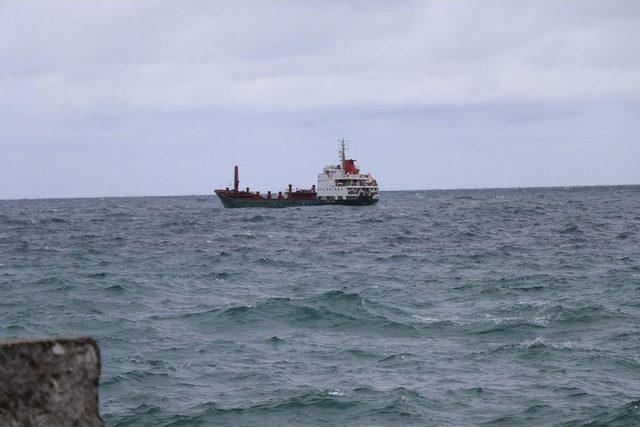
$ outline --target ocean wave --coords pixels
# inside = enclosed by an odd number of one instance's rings
[[[160,421],[171,425],[182,425],[231,423],[246,425],[256,425],[273,424],[277,425],[302,424],[310,424],[314,425],[330,423],[336,413],[346,414],[356,424],[364,423],[369,424],[408,422],[417,421],[421,417],[410,414],[427,401],[421,394],[414,390],[402,387],[398,387],[387,391],[378,390],[371,387],[358,387],[354,388],[333,388],[322,390],[312,390],[300,393],[286,393],[282,396],[275,396],[269,399],[238,406],[225,407],[213,402],[204,403],[191,409],[192,415],[176,415],[164,418]],[[158,414],[157,410],[153,408],[151,413]],[[145,407],[137,410],[150,411]],[[418,409],[421,414],[425,409]]]
[[[594,304],[582,306],[571,307],[560,304],[551,304],[547,301],[526,301],[502,308],[491,313],[484,313],[483,318],[484,322],[475,321],[475,333],[485,334],[490,333],[501,333],[518,330],[550,328],[557,325],[570,324],[584,324],[614,319],[623,320],[629,316],[620,310],[613,311],[601,305]]]
[[[568,234],[579,235],[583,234],[583,230],[576,224],[574,223],[570,223],[565,225],[559,231],[560,234]]]
[[[634,232],[629,231],[626,231],[616,234],[616,239],[624,240],[634,235]]]
[[[498,334],[505,335],[517,332],[521,332],[534,331],[538,329],[542,329],[544,327],[539,323],[533,321],[519,320],[511,320],[507,321],[505,318],[504,323],[498,323],[497,326],[480,326],[471,333],[481,335]]]
[[[394,262],[413,259],[414,257],[413,255],[401,254],[391,254],[393,255],[386,256],[382,256],[376,257],[376,261],[389,262]]]
[[[232,273],[224,271],[212,271],[198,276],[199,279],[207,279],[226,280],[234,276],[234,273]]]
[[[36,285],[55,286],[59,286],[61,287],[66,286],[70,283],[67,280],[56,276],[50,276],[37,280],[34,284]]]
[[[254,215],[246,219],[247,222],[261,222],[265,221],[274,220],[275,218],[271,216],[264,215],[258,214],[259,215]]]
[[[166,379],[170,378],[169,373],[161,372],[154,372],[149,370],[136,369],[117,375],[113,376],[104,380],[102,385],[106,387],[121,383],[133,381],[138,382],[143,382],[156,381],[160,380],[163,381]]]
[[[51,217],[47,218],[43,218],[38,221],[41,224],[47,225],[48,224],[62,224],[66,223],[71,222],[71,220],[63,218],[55,217]]]
[[[594,415],[589,417],[570,420],[570,424],[578,425],[601,426],[632,426],[640,424],[640,400],[633,400],[628,403],[599,412]]]
[[[342,410],[358,405],[353,400],[346,398],[345,393],[338,394],[333,390],[326,390],[324,391],[310,391],[300,394],[281,397],[273,397],[266,401],[256,402],[252,404],[244,406],[228,407],[221,407],[212,401],[193,408],[197,414],[187,419],[191,422],[204,422],[215,419],[219,420],[221,416],[230,415],[237,417],[242,417],[243,415],[262,416],[269,417],[279,413],[290,415],[292,410],[296,413],[300,410],[312,408],[320,409],[328,411]]]
[[[380,363],[394,363],[400,361],[404,361],[407,359],[411,359],[415,357],[416,356],[410,353],[400,353],[396,354],[393,354],[377,361]]]
[[[565,351],[574,352],[578,351],[583,352],[590,352],[595,349],[588,347],[581,347],[572,342],[568,341],[558,343],[550,341],[542,336],[539,336],[533,339],[521,341],[521,342],[505,344],[492,349],[487,352],[489,354],[516,353],[522,354],[529,353],[536,353],[542,351]]]
[[[93,279],[101,279],[106,278],[109,273],[105,272],[99,272],[95,273],[88,273],[86,277]]]
[[[216,315],[237,325],[249,323],[286,324],[296,327],[311,328],[326,328],[332,330],[357,330],[377,334],[417,334],[418,330],[413,325],[388,318],[377,309],[383,308],[378,304],[363,298],[358,293],[348,293],[338,290],[334,290],[316,296],[303,299],[281,298],[270,298],[252,305],[245,305],[227,308]]]
[[[451,327],[460,326],[464,325],[468,323],[458,318],[454,319],[448,319],[435,317],[425,316],[415,314],[411,316],[411,317],[421,324],[429,325],[431,327]]]
[[[548,317],[549,315],[550,322],[559,323],[576,323],[583,324],[605,320],[616,319],[622,319],[628,316],[626,314],[620,311],[613,311],[600,304],[595,304],[573,307],[565,306],[561,304],[557,304],[552,306],[546,310]]]

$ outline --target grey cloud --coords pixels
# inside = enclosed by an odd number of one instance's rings
[[[383,4],[329,2],[221,3],[180,3],[132,2],[55,4],[51,9],[23,7],[13,19],[5,17],[4,57],[11,59],[6,62],[39,72],[4,80],[3,91],[13,99],[26,98],[27,108],[41,93],[54,112],[64,108],[50,98],[62,100],[68,107],[83,111],[93,105],[100,109],[110,105],[135,110],[144,109],[177,110],[216,107],[234,108],[289,109],[352,105],[422,105],[488,103],[517,100],[551,102],[575,98],[638,95],[640,81],[637,33],[638,7],[632,2],[515,2],[424,2],[404,3],[398,8]],[[23,25],[35,16],[31,26]]]
[[[389,188],[637,182],[640,173],[627,164],[627,156],[638,154],[637,106],[640,101],[640,4],[635,1],[539,1],[277,2],[155,2],[46,2],[6,1],[0,9],[0,123],[6,131],[0,146],[12,158],[0,174],[0,198],[19,195],[130,194],[209,191],[209,186],[225,179],[227,164],[244,159],[259,180],[259,161],[251,154],[265,147],[273,151],[265,157],[276,165],[288,164],[282,157],[306,153],[299,140],[332,157],[334,138],[344,132],[361,141],[363,158],[384,173]],[[109,165],[90,177],[91,188],[79,186],[70,174],[55,172],[53,159],[61,159],[88,174],[81,162],[101,160]],[[420,157],[457,160],[463,172],[430,163],[430,172],[411,174],[405,170],[422,168]],[[213,172],[194,159],[203,169],[190,179],[182,175],[193,171],[187,152],[198,157],[197,150],[210,159]],[[294,179],[305,179],[319,167],[315,158],[299,162],[300,170],[290,171]],[[570,162],[590,162],[608,160],[590,177]],[[60,175],[50,189],[35,176],[39,167]],[[519,175],[528,154],[532,164],[548,167],[553,173],[536,176],[537,169]],[[109,169],[127,163],[131,169],[117,186]],[[172,183],[159,188],[135,171],[143,167],[156,182],[164,176]],[[408,163],[401,169],[394,169],[381,160],[398,156]],[[276,173],[261,179],[268,185],[281,185]],[[363,146],[371,146],[381,157],[368,157]],[[541,145],[557,158],[547,158],[537,151]],[[163,158],[182,158],[170,168]],[[493,161],[511,152],[513,161]],[[21,187],[8,183],[17,177],[26,183]],[[610,146],[612,151],[603,156],[597,147]],[[459,149],[474,140],[471,150]],[[45,159],[37,157],[44,151],[52,154]],[[486,170],[481,162],[499,169]],[[118,152],[131,157],[118,159]]]

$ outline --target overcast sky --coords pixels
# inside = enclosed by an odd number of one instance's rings
[[[313,184],[322,166],[336,161],[336,138],[350,138],[351,152],[363,169],[373,172],[383,190],[410,189],[617,184],[640,184],[640,1],[344,1],[47,1],[3,0],[0,9],[0,198],[135,195],[205,194],[232,181],[232,164],[240,164],[241,185],[265,191]]]

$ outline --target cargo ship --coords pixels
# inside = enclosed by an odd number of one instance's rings
[[[242,192],[239,187],[239,167],[234,165],[234,184],[233,188],[216,189],[215,193],[226,208],[258,207],[281,208],[295,206],[330,205],[346,205],[359,206],[372,205],[378,202],[378,185],[376,179],[369,173],[363,173],[357,168],[353,159],[345,159],[345,139],[339,139],[339,164],[326,166],[318,176],[317,185],[312,185],[311,188],[293,190],[293,186],[289,184],[287,189],[276,193],[269,191],[265,194],[258,191],[252,192],[248,186]]]

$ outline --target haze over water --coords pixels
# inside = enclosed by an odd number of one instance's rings
[[[0,340],[57,335],[90,335],[97,340],[102,350],[101,413],[107,425],[308,424],[350,425],[405,424],[598,424],[629,425],[640,421],[640,186],[536,189],[383,192],[378,206],[359,208],[337,207],[225,210],[213,196],[0,201]]]

